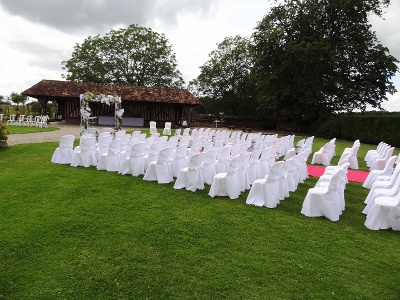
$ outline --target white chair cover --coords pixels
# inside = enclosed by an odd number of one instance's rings
[[[364,209],[363,212],[364,214],[368,214],[371,208],[374,204],[376,198],[381,197],[393,197],[397,195],[400,191],[400,176],[397,176],[397,177],[393,185],[394,186],[388,187],[371,189],[365,201],[367,205]]]
[[[311,217],[317,217],[324,216],[330,220],[335,221],[339,220],[340,214],[341,216],[344,199],[340,199],[340,195],[339,188],[342,186],[343,176],[345,176],[343,169],[338,168],[334,175],[332,177],[327,186],[320,187],[316,187],[312,188],[308,191],[302,207],[301,213],[306,216]]]
[[[250,189],[250,184],[248,179],[247,170],[249,163],[251,154],[252,153],[248,152],[241,156],[237,173],[239,187],[241,192],[243,192]]]
[[[331,156],[331,151],[330,149],[331,145],[330,143],[326,143],[319,151],[315,152],[312,159],[311,164],[322,164],[326,166],[328,166],[330,163],[332,157]]]
[[[74,149],[75,154],[71,163],[71,166],[75,167],[80,166],[87,167],[92,166],[96,166],[97,162],[95,154],[95,146],[96,138],[91,136],[81,138],[79,148],[76,152]]]
[[[239,165],[240,156],[235,156],[237,157],[232,158],[229,164],[227,173],[220,173],[215,175],[209,191],[209,196],[213,197],[218,196],[229,196],[230,199],[237,199],[241,193],[240,188],[238,183],[237,172]]]
[[[280,165],[284,162],[280,161],[272,165],[267,176],[263,179],[258,179],[254,181],[247,198],[246,201],[247,204],[258,206],[264,206],[270,208],[275,208],[279,204],[280,200],[280,185],[279,181],[281,177],[281,170]]]
[[[97,142],[95,149],[97,162],[99,160],[101,155],[107,152],[110,144],[113,139],[113,136],[108,132],[102,132],[98,137],[98,144]]]
[[[151,121],[149,122],[150,126],[149,131],[150,129],[150,134],[158,133],[157,132],[156,123],[155,121]]]
[[[73,146],[75,138],[75,136],[73,135],[65,135],[60,138],[58,147],[53,154],[51,161],[52,163],[63,164],[71,164],[74,156]]]
[[[216,173],[216,168],[217,158],[219,151],[219,149],[212,149],[204,153],[204,159],[203,164],[201,170],[204,183],[211,185],[214,177]]]
[[[173,178],[170,166],[170,163],[172,159],[173,147],[162,148],[159,153],[158,160],[150,163],[144,175],[143,180],[150,181],[156,181],[160,184],[168,183],[173,181]]]
[[[371,189],[373,184],[378,176],[388,176],[392,174],[394,170],[394,164],[397,158],[397,156],[392,156],[387,162],[383,170],[371,170],[364,182],[363,185],[364,188]]]
[[[383,158],[374,160],[374,161],[370,169],[371,170],[383,170],[385,167],[389,159],[390,159],[393,154],[395,148],[393,147],[392,147],[386,152],[386,156]]]
[[[180,170],[176,181],[174,185],[174,189],[179,189],[186,188],[187,190],[195,192],[197,189],[202,190],[204,189],[204,182],[202,177],[201,168],[203,163],[204,157],[204,153],[199,153],[193,155],[190,159],[189,166]]]
[[[250,185],[257,179],[257,167],[258,165],[261,152],[261,150],[254,150],[251,154],[249,164],[247,170],[248,178]]]
[[[178,175],[180,170],[187,167],[189,162],[187,154],[187,145],[181,145],[176,148],[175,155],[171,162],[171,168],[172,176],[176,178]]]
[[[172,126],[171,122],[165,122],[165,126],[163,130],[163,135],[171,135],[171,124]]]
[[[372,230],[387,229],[392,228],[393,230],[400,231],[400,193],[398,193],[394,196],[390,197],[386,196],[382,197],[378,197],[368,213],[364,225],[368,228]]]
[[[231,156],[230,154],[232,149],[232,145],[225,145],[227,146],[223,146],[218,156],[216,166],[216,173],[226,173],[228,169],[228,166]]]
[[[107,153],[105,153],[101,154],[97,165],[97,170],[105,170],[109,172],[118,172],[120,169],[120,152],[121,140],[113,140],[110,144]]]
[[[163,143],[152,143],[150,146],[150,147],[149,151],[147,155],[145,155],[145,164],[144,166],[146,171],[151,162],[157,161],[159,154],[159,153],[164,146]]]
[[[145,174],[144,167],[145,157],[144,159],[145,143],[143,142],[139,142],[137,143],[132,145],[131,147],[130,156],[124,159],[124,160],[121,165],[119,172],[123,175],[129,174],[133,176],[137,176]]]

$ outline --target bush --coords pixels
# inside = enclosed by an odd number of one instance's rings
[[[1,122],[0,123],[0,148],[2,148],[7,147],[7,143],[8,135],[9,133],[5,124]]]
[[[341,118],[337,117],[336,118],[332,118],[326,122],[322,123],[314,133],[315,136],[318,137],[329,139],[336,138],[340,136],[341,135],[341,131],[342,125]]]

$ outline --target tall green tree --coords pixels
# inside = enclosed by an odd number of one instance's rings
[[[106,83],[153,87],[160,87],[181,88],[184,83],[181,74],[177,68],[177,64],[175,55],[169,42],[164,35],[152,31],[151,29],[135,25],[131,25],[126,29],[112,30],[103,36],[98,35],[94,37],[87,37],[82,44],[76,44],[73,51],[71,59],[62,62],[63,69],[68,72],[62,75],[65,79],[73,81],[82,81],[98,83]]]
[[[380,108],[383,101],[387,100],[387,94],[392,94],[396,92],[394,85],[390,80],[398,70],[398,60],[389,54],[389,50],[379,42],[368,21],[368,15],[373,14],[381,15],[383,9],[389,5],[390,0],[284,0],[271,9],[258,25],[253,35],[256,56],[255,69],[260,102],[259,108],[263,110],[265,115],[292,122],[294,127],[303,122],[311,121],[321,116],[335,112],[359,110],[365,110],[368,105]]]
[[[17,104],[17,107],[19,111],[19,106],[21,103],[24,111],[24,106],[26,102],[28,99],[29,98],[21,94],[14,92],[13,91],[10,95],[9,99],[14,103]]]
[[[216,114],[222,112],[231,116],[251,116],[255,113],[253,108],[255,103],[253,80],[251,80],[251,71],[253,64],[253,58],[249,39],[238,36],[225,38],[221,43],[217,44],[217,49],[212,51],[209,55],[209,60],[200,67],[200,75],[189,84],[189,90],[193,92],[203,103],[206,107],[208,113]]]

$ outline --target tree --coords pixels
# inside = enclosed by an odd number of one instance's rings
[[[217,49],[212,51],[209,55],[210,59],[200,68],[200,74],[195,80],[191,81],[188,88],[197,96],[201,99],[209,113],[215,114],[222,112],[231,116],[248,116],[254,114],[254,96],[251,77],[251,69],[253,65],[253,60],[250,41],[248,39],[238,36],[225,38],[220,44],[217,44]]]
[[[10,99],[13,103],[17,104],[17,110],[19,110],[19,106],[21,103],[23,107],[23,109],[25,104],[28,99],[29,98],[21,94],[14,92],[13,91],[10,95]]]
[[[301,122],[312,121],[323,115],[344,111],[365,110],[367,105],[380,108],[383,101],[387,100],[387,93],[392,94],[396,92],[393,84],[390,80],[398,70],[397,59],[390,55],[388,49],[381,45],[368,22],[368,15],[374,13],[381,16],[383,9],[389,5],[390,0],[301,0],[295,1],[285,0],[273,7],[258,25],[253,35],[256,57],[255,67],[260,105],[266,116],[273,116],[280,120],[291,121],[296,128]]]
[[[82,45],[76,44],[71,59],[62,62],[63,68],[68,74],[62,74],[63,78],[73,81],[82,81],[98,83],[106,83],[138,86],[159,87],[181,88],[184,83],[181,74],[177,69],[176,57],[172,51],[172,47],[163,34],[159,34],[148,28],[141,27],[136,25],[131,25],[126,29],[112,30],[103,37],[99,35],[85,39]]]

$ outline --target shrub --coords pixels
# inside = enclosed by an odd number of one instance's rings
[[[0,148],[2,148],[7,147],[7,143],[8,135],[9,133],[5,124],[1,122],[0,123]]]

